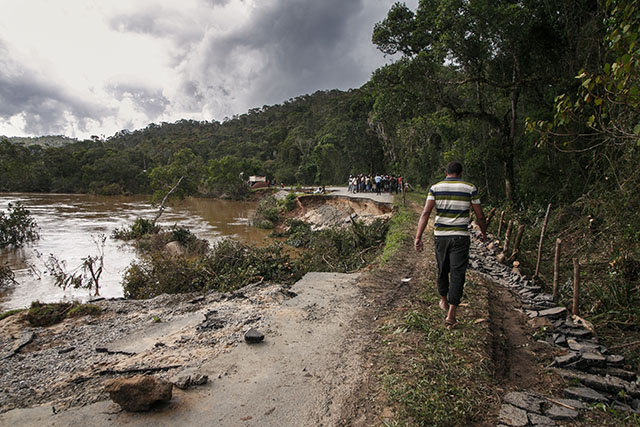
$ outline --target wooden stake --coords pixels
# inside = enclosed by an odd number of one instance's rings
[[[514,220],[510,220],[508,224],[505,236],[505,240],[503,250],[504,253],[507,254],[510,241],[511,233]]]
[[[541,232],[537,256],[536,266],[535,271],[533,277],[534,281],[538,277],[539,273],[541,260],[543,243],[548,222],[551,206],[549,202],[546,212]]]
[[[557,302],[558,298],[559,273],[559,264],[561,249],[562,240],[558,238],[556,240],[554,263],[553,289],[553,298],[554,302]]]
[[[497,208],[492,208],[486,218],[486,223],[487,229],[488,229],[492,219],[495,213],[496,209]]]
[[[497,236],[497,239],[500,240],[501,236],[501,232],[503,227],[505,211],[503,210],[501,213],[499,221]]]
[[[579,276],[580,272],[580,267],[577,258],[573,258],[574,271],[573,290],[573,297],[572,314],[576,316],[579,315],[579,307],[578,309],[579,302],[580,280]]]
[[[518,252],[520,243],[522,238],[525,226],[524,225],[520,225],[518,229],[518,230],[515,241],[514,240],[514,245],[511,256],[510,255],[509,261],[512,262],[515,258]]]

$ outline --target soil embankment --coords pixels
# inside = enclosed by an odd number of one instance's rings
[[[392,207],[390,204],[369,199],[361,198],[351,198],[347,196],[321,195],[314,195],[310,196],[299,196],[296,203],[296,208],[291,214],[291,216],[312,224],[312,229],[317,230],[334,227],[339,227],[354,221],[362,221],[365,223],[369,223],[377,219],[387,219],[391,217],[392,213]]]

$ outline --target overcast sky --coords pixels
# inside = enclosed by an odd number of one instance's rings
[[[182,118],[219,121],[252,108],[279,103],[296,96],[326,89],[346,89],[360,87],[376,68],[389,61],[370,42],[374,24],[383,19],[395,0],[40,0],[0,0],[0,135],[21,136],[56,134],[85,138],[95,134],[109,136],[122,129],[138,129],[152,122],[172,122]],[[414,9],[418,0],[411,0],[406,3]]]

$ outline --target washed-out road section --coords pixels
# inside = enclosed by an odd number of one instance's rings
[[[346,401],[353,393],[363,372],[362,352],[365,338],[355,325],[367,301],[358,284],[359,274],[309,273],[290,289],[297,296],[285,300],[265,314],[262,330],[267,338],[260,344],[240,343],[230,350],[202,363],[196,371],[209,376],[209,382],[205,385],[183,391],[174,387],[173,399],[167,404],[145,413],[127,413],[108,400],[55,413],[51,405],[22,409],[15,409],[0,415],[0,425],[41,426],[110,426],[114,425],[155,426],[197,425],[202,426],[313,426],[338,424]],[[131,342],[119,341],[118,346],[132,346],[144,338],[144,330],[131,335]],[[157,330],[150,330],[154,340],[162,338]]]

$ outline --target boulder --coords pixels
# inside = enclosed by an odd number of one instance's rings
[[[155,402],[171,401],[173,384],[169,382],[151,376],[143,375],[138,375],[131,378],[124,378],[110,379],[104,382],[106,392],[108,392],[111,399],[125,410],[134,412],[147,411]]]
[[[164,250],[167,254],[173,257],[176,257],[185,256],[187,252],[187,250],[180,242],[176,241],[171,241],[165,245]]]

